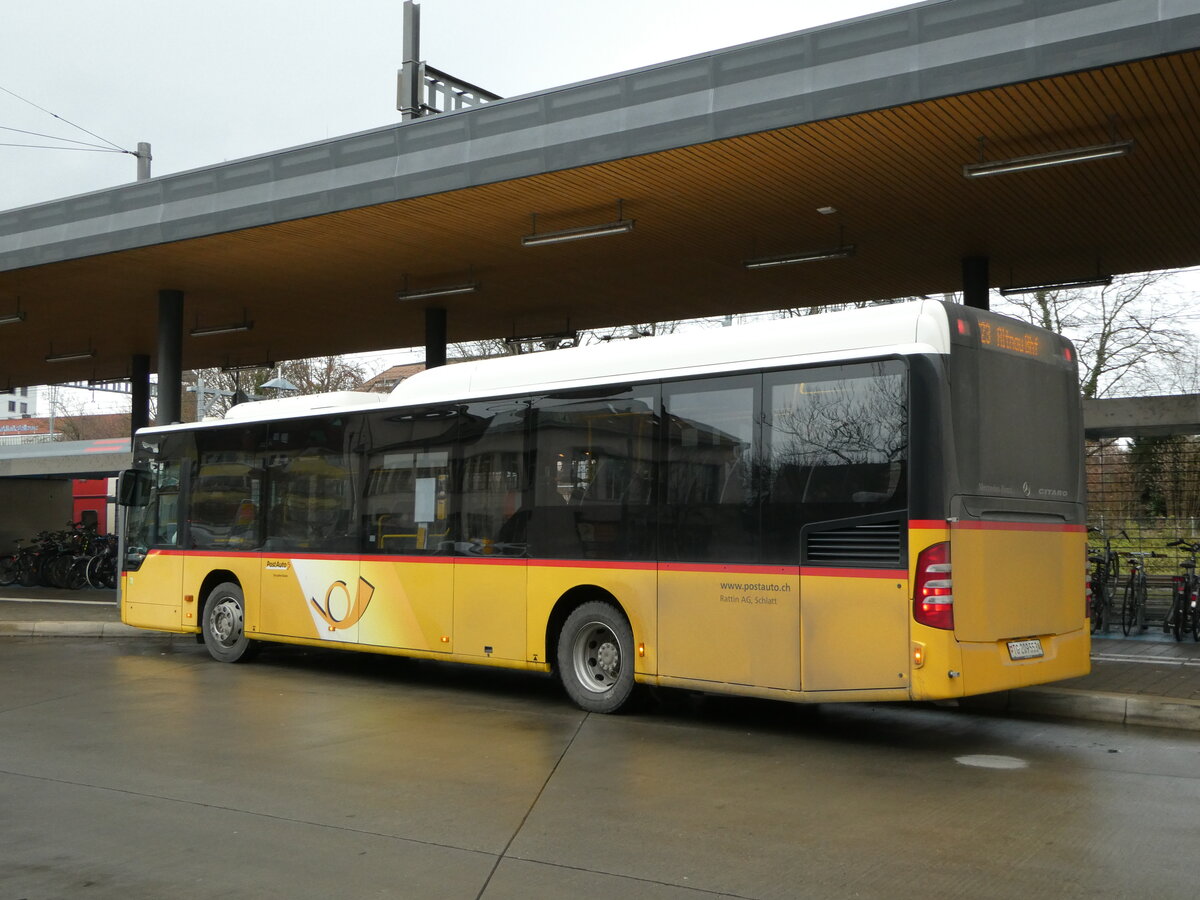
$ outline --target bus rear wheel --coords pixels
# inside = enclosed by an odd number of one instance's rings
[[[576,705],[589,712],[614,713],[623,707],[631,696],[634,686],[634,658],[632,629],[624,615],[611,604],[601,601],[590,601],[576,608],[568,617],[559,635],[557,650],[558,674],[566,692]]]
[[[204,644],[214,659],[223,662],[237,662],[249,659],[256,645],[244,633],[245,607],[243,593],[237,583],[220,583],[211,591],[205,604],[201,627]]]

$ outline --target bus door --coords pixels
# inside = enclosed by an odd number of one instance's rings
[[[531,492],[526,442],[529,401],[500,400],[470,403],[462,411],[459,434],[461,476],[457,497],[458,532],[455,547],[453,600],[454,608],[453,652],[458,655],[524,661],[527,651],[527,555]]]
[[[121,598],[121,616],[124,623],[140,627],[179,630],[180,626],[193,626],[198,623],[186,617],[195,612],[183,604],[183,580],[184,556],[180,553],[182,520],[180,506],[181,480],[187,469],[182,458],[184,438],[156,436],[137,438],[142,454],[149,457],[148,472],[130,473],[130,478],[137,477],[143,484],[136,505],[127,506]]]
[[[363,611],[359,629],[359,643],[440,653],[452,652],[454,582],[451,487],[452,448],[458,413],[445,409],[417,409],[398,412],[372,412],[367,415],[369,436],[364,478],[363,518],[366,547],[359,577],[360,590],[372,593],[371,605],[359,604]]]
[[[761,375],[738,375],[663,386],[667,478],[661,505],[659,585],[659,670],[664,676],[792,690],[799,689],[799,598],[795,543],[782,559],[774,559],[773,546],[764,545],[755,462]],[[760,565],[764,558],[777,565]]]
[[[903,360],[886,360],[768,374],[765,379],[764,551],[769,559],[781,559],[800,548],[799,598],[800,688],[814,691],[901,689],[909,688],[909,595],[906,563],[908,427],[908,376]]]
[[[264,528],[261,551],[259,631],[266,633],[346,643],[358,643],[359,624],[373,600],[373,586],[360,576],[356,482],[358,459],[352,448],[358,444],[362,421],[343,416],[271,423],[265,450],[260,460],[265,479],[265,501],[260,515]]]

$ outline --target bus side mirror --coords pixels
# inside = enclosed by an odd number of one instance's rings
[[[121,471],[118,481],[117,501],[119,505],[127,507],[140,507],[148,504],[150,497],[150,474],[147,470],[135,469]]]

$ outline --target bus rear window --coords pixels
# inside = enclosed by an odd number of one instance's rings
[[[1074,362],[1065,353],[1039,356],[956,341],[951,355],[950,374],[953,420],[953,441],[958,464],[959,492],[965,494],[1038,500],[1080,501],[1082,453],[1063,449],[1081,448],[1082,432],[1080,397]],[[1059,339],[1047,332],[1037,332],[1058,345]]]

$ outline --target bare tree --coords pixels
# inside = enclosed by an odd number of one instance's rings
[[[130,431],[129,413],[98,413],[94,403],[77,396],[77,392],[61,389],[48,391],[48,402],[52,415],[54,431],[65,441],[91,440],[114,437],[127,437]]]
[[[876,300],[852,301],[844,303],[781,309],[777,311],[776,318],[787,318],[816,315],[853,309],[858,309],[912,301],[919,298],[906,296],[904,297]]]
[[[353,390],[361,386],[368,376],[363,365],[344,356],[326,356],[309,359],[285,362],[278,367],[283,377],[290,381],[299,389],[298,393],[304,395],[338,391]]]
[[[523,352],[532,352],[542,348],[534,346],[534,342],[523,342],[501,338],[488,338],[475,341],[455,342],[450,345],[453,351],[449,356],[458,360],[473,360],[484,359],[521,354]]]
[[[625,325],[606,329],[598,329],[587,332],[583,335],[582,343],[608,342],[613,340],[632,339],[670,334],[677,332],[685,322],[678,320]]]
[[[1086,399],[1142,392],[1160,393],[1164,373],[1177,369],[1187,353],[1190,338],[1178,326],[1179,307],[1152,289],[1167,280],[1167,273],[1146,273],[1116,278],[1111,286],[1100,289],[1047,290],[1005,298],[995,306],[998,312],[1005,312],[1072,338],[1079,355],[1081,392]]]
[[[203,387],[205,416],[221,416],[236,401],[273,396],[274,392],[262,386],[280,375],[295,386],[299,395],[306,395],[358,389],[367,378],[365,367],[360,363],[343,356],[326,356],[309,359],[286,361],[276,366],[230,371],[218,369],[206,369],[194,371],[195,384],[193,389],[198,397]]]

